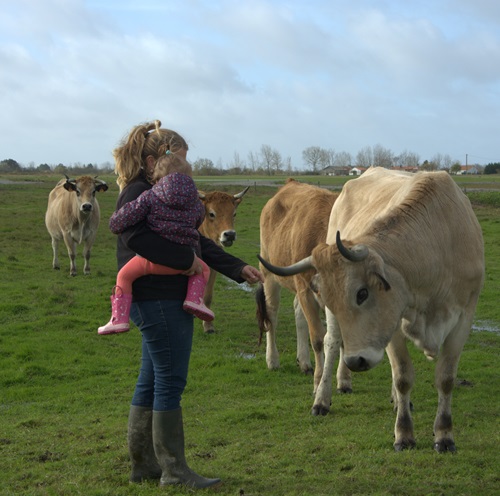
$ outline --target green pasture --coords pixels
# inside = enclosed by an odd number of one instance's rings
[[[410,345],[417,374],[413,396],[416,449],[396,454],[392,449],[394,416],[390,399],[391,374],[387,360],[370,372],[353,375],[353,394],[333,396],[332,412],[324,418],[311,416],[313,379],[300,373],[295,363],[296,343],[291,294],[283,292],[278,337],[282,368],[272,372],[265,367],[265,346],[258,347],[258,331],[255,319],[254,289],[219,277],[215,293],[216,334],[204,335],[200,321],[196,322],[194,345],[188,385],[183,400],[188,462],[199,474],[222,477],[224,484],[216,493],[230,496],[413,495],[500,495],[500,377],[498,359],[500,340],[500,179],[496,176],[456,178],[471,199],[484,233],[486,256],[486,281],[477,310],[474,329],[462,355],[454,396],[453,415],[457,454],[438,455],[433,449],[432,426],[438,400],[433,383],[433,364]],[[78,277],[70,278],[68,256],[61,250],[61,271],[53,271],[50,238],[43,223],[48,193],[60,177],[52,176],[0,176],[0,481],[0,495],[184,495],[192,492],[178,487],[159,489],[153,481],[136,486],[128,483],[129,465],[126,441],[127,415],[140,360],[140,336],[136,327],[125,335],[97,336],[97,328],[109,319],[109,295],[116,276],[115,239],[106,226],[119,192],[113,177],[104,177],[111,189],[98,195],[102,221],[91,259],[91,276],[84,276],[80,247],[77,261]],[[256,265],[259,248],[258,220],[262,207],[276,189],[267,178],[232,178],[228,181],[211,178],[195,178],[200,189],[222,189],[236,193],[246,184],[251,186],[237,213],[238,241],[228,251]],[[347,178],[300,177],[309,183],[340,188]],[[280,185],[285,178],[271,178]]]

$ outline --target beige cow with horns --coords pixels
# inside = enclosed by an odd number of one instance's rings
[[[452,425],[451,403],[460,355],[470,332],[476,306],[483,283],[485,267],[482,231],[469,201],[447,172],[421,172],[414,174],[371,168],[360,177],[346,183],[331,212],[326,243],[315,248],[309,256],[289,267],[279,267],[263,262],[269,270],[282,276],[290,276],[314,269],[319,273],[321,294],[327,308],[327,335],[325,339],[325,366],[313,407],[313,414],[326,414],[330,409],[333,367],[338,352],[336,344],[341,336],[345,363],[352,371],[366,371],[376,366],[387,352],[392,371],[394,403],[397,409],[394,446],[397,451],[415,446],[410,403],[410,395],[414,381],[414,368],[405,342],[410,339],[430,360],[436,360],[435,385],[438,395],[438,406],[433,428],[435,451],[456,451]]]

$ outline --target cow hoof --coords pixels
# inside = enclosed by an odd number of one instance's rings
[[[339,388],[336,390],[338,394],[351,394],[353,392],[352,388],[348,387],[341,387],[343,388]]]
[[[54,266],[53,269],[56,270],[60,270],[60,267],[58,266]]]
[[[417,443],[413,440],[411,439],[407,439],[400,442],[394,443],[394,448],[396,452],[400,452],[405,450],[407,449],[411,449],[415,448],[416,444]]]
[[[313,416],[325,416],[329,413],[330,409],[322,405],[314,405],[311,412]]]
[[[434,449],[439,453],[447,453],[445,452],[455,453],[456,451],[456,447],[454,441],[449,439],[444,439],[434,443]]]

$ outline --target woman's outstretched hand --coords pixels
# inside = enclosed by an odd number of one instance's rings
[[[264,283],[264,277],[261,272],[257,269],[249,265],[245,265],[247,266],[244,266],[241,273],[241,277],[247,282],[250,284],[254,284],[260,281],[260,282]]]

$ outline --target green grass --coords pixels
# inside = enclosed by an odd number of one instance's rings
[[[391,378],[387,360],[369,373],[353,375],[353,395],[334,395],[331,415],[319,418],[311,416],[313,377],[300,375],[295,363],[296,345],[291,295],[283,291],[278,336],[282,367],[272,373],[265,368],[265,346],[258,347],[253,290],[247,290],[219,276],[214,302],[217,334],[205,335],[197,321],[188,385],[183,399],[188,461],[201,475],[222,477],[224,484],[216,493],[223,495],[301,495],[439,495],[500,494],[499,408],[498,332],[473,331],[461,358],[453,408],[455,435],[458,451],[456,455],[439,455],[432,450],[432,427],[437,400],[433,382],[433,365],[410,345],[418,375],[413,394],[416,449],[398,454],[392,450],[394,417],[389,400]],[[77,259],[78,277],[70,278],[68,257],[61,251],[61,271],[52,271],[50,239],[43,223],[48,194],[58,177],[39,177],[35,183],[0,185],[0,459],[0,495],[155,495],[160,492],[155,484],[130,485],[126,437],[127,413],[140,361],[140,336],[136,328],[124,335],[99,337],[95,330],[109,319],[109,293],[116,277],[115,238],[107,229],[107,220],[113,211],[118,191],[110,176],[111,190],[98,196],[103,218],[91,259],[92,275],[84,277],[80,246]],[[487,192],[477,180],[470,196],[484,232],[486,256],[486,281],[475,316],[477,326],[500,328],[500,244],[499,190]],[[258,250],[258,218],[263,205],[275,190],[257,185],[249,190],[237,213],[238,242],[228,251],[254,264]],[[161,494],[191,494],[187,489],[167,488]],[[226,185],[225,189],[236,192],[242,187]]]

